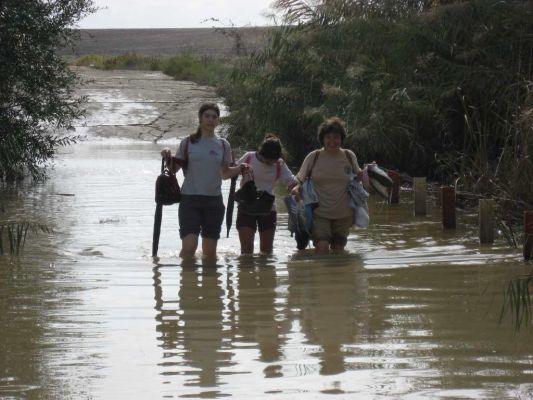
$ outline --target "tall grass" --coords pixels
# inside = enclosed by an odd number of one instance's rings
[[[533,185],[526,184],[533,178],[533,166],[529,157],[533,150],[533,100],[533,1],[472,0],[435,8],[439,2],[412,2],[411,12],[386,8],[388,1],[372,2],[374,8],[365,8],[359,13],[347,12],[343,1],[318,2],[329,6],[307,9],[303,1],[287,0],[302,17],[299,24],[274,31],[268,48],[239,64],[228,82],[220,89],[231,112],[228,121],[233,142],[254,147],[264,132],[273,131],[280,135],[297,166],[310,150],[317,147],[316,128],[325,118],[336,115],[345,119],[350,135],[345,143],[356,152],[362,163],[376,160],[384,166],[449,183],[460,177],[465,189],[533,206]]]
[[[500,314],[500,323],[507,314],[511,316],[512,325],[517,332],[523,327],[530,327],[531,321],[531,296],[530,287],[533,283],[533,275],[526,275],[510,280],[504,293],[504,303],[502,306]]]
[[[215,86],[227,78],[231,67],[230,61],[218,58],[198,57],[193,55],[185,54],[176,55],[171,57],[158,57],[141,55],[134,53],[128,53],[117,56],[87,55],[79,58],[71,62],[72,65],[83,66],[90,66],[95,68],[107,70],[122,69],[126,69],[156,71],[160,71],[172,77],[177,80],[185,80],[192,81],[197,83]]]
[[[35,234],[45,232],[51,232],[50,228],[41,224],[38,224],[26,221],[19,222],[10,222],[0,223],[0,256],[6,254],[13,256],[19,256],[24,246],[29,232]]]

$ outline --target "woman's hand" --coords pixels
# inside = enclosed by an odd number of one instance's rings
[[[168,164],[172,156],[172,152],[171,152],[170,148],[166,147],[162,149],[160,153],[162,158],[164,158],[166,163]]]
[[[244,174],[248,173],[252,172],[252,166],[246,163],[242,163],[239,165],[240,169],[240,174],[242,175],[246,175]]]
[[[240,174],[242,173],[243,175],[247,173],[252,171],[251,165],[244,163],[234,166],[223,166],[221,169],[221,175],[223,179],[227,179],[236,177]]]
[[[298,202],[301,198],[300,193],[300,185],[298,184],[292,188],[291,193],[292,197],[293,195]]]

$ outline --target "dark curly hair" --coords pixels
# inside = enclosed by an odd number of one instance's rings
[[[278,160],[282,155],[282,148],[281,143],[278,137],[271,133],[266,133],[265,137],[258,150],[258,153],[263,157],[270,160]]]

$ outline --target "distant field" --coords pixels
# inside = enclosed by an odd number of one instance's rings
[[[79,57],[88,54],[111,55],[117,55],[134,52],[139,54],[155,56],[159,55],[164,56],[186,53],[202,56],[221,57],[235,55],[235,40],[228,35],[224,35],[220,29],[210,28],[189,28],[187,29],[101,29],[81,30],[81,39],[74,52],[69,49],[62,49],[58,51],[62,55]],[[269,31],[273,28],[259,27],[246,27],[244,28],[224,28],[234,30],[241,36],[244,47],[247,51],[257,50],[265,45]]]

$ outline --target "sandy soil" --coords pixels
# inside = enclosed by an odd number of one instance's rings
[[[208,101],[222,103],[217,97],[212,87],[198,85],[192,82],[176,81],[160,72],[119,70],[111,71],[103,71],[85,67],[78,67],[77,72],[87,83],[79,89],[79,94],[87,96],[87,118],[78,124],[77,131],[90,137],[120,137],[152,141],[180,137],[191,133],[198,127],[197,111],[200,104]]]

